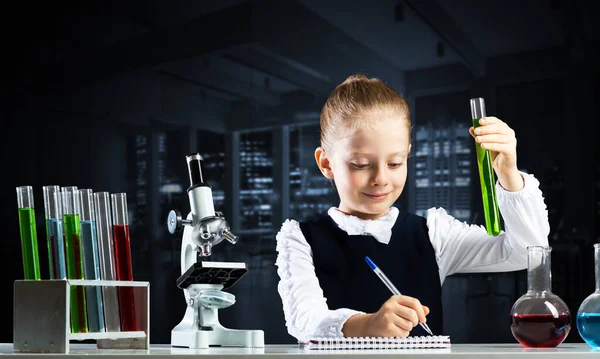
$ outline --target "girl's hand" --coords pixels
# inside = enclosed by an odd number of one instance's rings
[[[482,148],[490,151],[491,158],[493,167],[500,183],[502,187],[509,191],[517,191],[523,188],[523,180],[518,171],[517,166],[516,141],[515,131],[509,127],[506,123],[495,117],[489,116],[479,120],[480,126],[477,128],[471,127],[469,131]]]
[[[378,312],[369,315],[364,324],[362,336],[373,337],[405,337],[409,336],[411,330],[421,322],[426,322],[426,315],[429,314],[429,308],[423,305],[416,299],[408,296],[398,295],[390,298],[382,305]]]

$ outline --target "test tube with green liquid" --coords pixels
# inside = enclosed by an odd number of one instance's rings
[[[484,214],[487,233],[491,236],[497,236],[500,232],[500,216],[497,201],[495,186],[494,173],[490,151],[483,149],[479,143],[475,141],[478,168],[483,204]],[[482,98],[474,98],[470,100],[473,125],[475,129],[480,126],[479,120],[486,116],[485,105],[485,100]]]
[[[80,216],[81,212],[80,205],[78,188],[75,186],[68,186],[61,188],[63,202],[63,221],[66,253],[67,275],[67,279],[73,279],[84,280],[83,252],[82,248]],[[71,301],[70,305],[71,323],[71,333],[84,333],[88,332],[88,328],[85,291],[83,286],[70,285],[70,291]]]
[[[16,190],[18,206],[18,215],[20,230],[21,244],[24,275],[24,279],[29,280],[41,280],[38,249],[37,236],[33,190],[31,186],[18,186]]]

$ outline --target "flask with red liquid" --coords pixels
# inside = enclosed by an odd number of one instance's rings
[[[527,348],[555,347],[562,343],[568,335],[571,328],[571,317],[569,309],[563,300],[551,291],[551,246],[529,246],[528,251],[528,264],[527,275],[528,291],[516,301],[511,310],[511,331],[516,340]]]

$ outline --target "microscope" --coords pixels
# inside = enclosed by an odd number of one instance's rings
[[[183,290],[187,306],[183,319],[171,332],[171,345],[175,347],[206,348],[213,346],[229,346],[249,348],[264,348],[264,332],[260,330],[242,330],[225,328],[219,323],[218,310],[235,304],[235,295],[221,290],[231,288],[248,270],[244,262],[217,262],[204,260],[211,255],[213,247],[225,239],[232,244],[237,243],[238,237],[232,233],[222,213],[215,212],[211,188],[204,180],[202,170],[203,157],[197,152],[186,156],[190,182],[190,186],[187,191],[191,209],[187,219],[183,219],[180,212],[173,210],[168,214],[167,227],[171,234],[179,233],[184,226],[181,249],[181,275],[177,280],[177,286]]]

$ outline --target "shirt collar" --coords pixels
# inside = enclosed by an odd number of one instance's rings
[[[345,214],[335,207],[331,207],[328,211],[328,215],[332,218],[339,228],[345,231],[349,235],[372,235],[379,243],[388,244],[390,241],[392,232],[392,228],[396,221],[399,211],[396,207],[391,207],[387,213],[383,216],[373,220],[367,220],[351,215]]]

